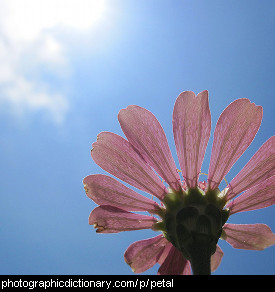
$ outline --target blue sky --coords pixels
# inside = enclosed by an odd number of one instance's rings
[[[263,107],[264,115],[261,127],[250,147],[234,166],[226,177],[229,182],[265,141],[274,134],[274,56],[274,17],[275,1],[231,0],[232,1],[144,0],[66,1],[40,1],[26,0],[23,9],[18,0],[0,0],[0,124],[0,193],[0,244],[0,274],[133,274],[123,257],[125,249],[135,241],[155,236],[155,232],[149,230],[114,234],[97,234],[92,226],[88,226],[88,217],[95,205],[85,194],[81,180],[89,174],[104,173],[90,158],[91,145],[100,131],[109,131],[123,135],[117,120],[119,110],[135,103],[152,111],[161,123],[166,133],[174,157],[178,166],[172,132],[172,112],[175,100],[180,92],[190,90],[198,93],[205,89],[209,91],[213,133],[218,117],[226,106],[235,99],[245,97]],[[224,241],[218,241],[224,252],[222,263],[214,274],[275,274],[275,246],[262,251],[249,251],[234,249]],[[233,223],[266,223],[275,233],[274,206],[265,209],[233,215],[228,222]],[[203,165],[202,171],[207,172],[211,152],[212,140],[211,136]],[[144,274],[156,274],[158,266],[149,270]]]

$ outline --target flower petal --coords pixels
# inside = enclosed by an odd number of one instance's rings
[[[240,249],[255,250],[262,250],[275,244],[275,235],[267,225],[263,224],[225,224],[223,228],[223,233],[224,233],[223,237],[232,247]]]
[[[242,98],[244,99],[239,99],[231,103],[222,113],[217,123],[214,134],[214,139],[211,156],[208,180],[210,189],[216,189],[222,180],[234,164],[252,142],[260,126],[262,118],[262,107],[251,103],[248,99]]]
[[[191,269],[189,261],[185,259],[179,250],[175,248],[172,244],[168,244],[171,245],[168,254],[158,270],[158,275],[191,275]]]
[[[129,142],[136,148],[145,161],[169,184],[172,189],[178,190],[181,188],[180,179],[175,163],[170,150],[166,136],[162,127],[154,115],[149,111],[139,106],[131,105],[119,112],[118,119],[122,129]]]
[[[229,189],[226,195],[226,199],[230,200],[242,192],[254,186],[260,182],[265,180],[275,174],[275,136],[273,136],[267,140],[254,155],[239,173],[235,177],[229,184]]]
[[[133,272],[137,273],[141,273],[147,270],[155,265],[158,261],[159,255],[161,254],[168,242],[162,234],[155,237],[135,242],[129,246],[124,255],[125,260],[128,265],[132,268]]]
[[[171,248],[173,245],[168,241],[167,240],[167,245],[165,247],[162,251],[158,258],[158,264],[162,265],[162,264],[165,260],[169,253]]]
[[[166,189],[156,174],[151,168],[134,149],[131,144],[120,136],[109,132],[103,132],[98,135],[97,141],[92,145],[93,147],[91,154],[93,159],[101,168],[122,180],[137,188],[153,195],[160,199],[166,194]]]
[[[176,101],[173,112],[173,130],[175,143],[178,157],[184,179],[189,187],[196,187],[208,141],[210,136],[211,124],[211,118],[208,99],[208,91],[205,90],[197,95],[190,91],[185,91],[179,95]]]
[[[232,201],[227,207],[230,211],[230,215],[240,212],[255,210],[267,207],[275,204],[275,176],[273,176],[253,187],[248,190]]]
[[[216,248],[216,252],[211,256],[211,270],[212,272],[216,270],[220,264],[223,256],[224,254],[220,247],[217,244]]]
[[[101,174],[96,174],[94,175],[90,175],[84,178],[83,182],[86,193],[89,198],[99,205],[109,205],[117,207],[127,211],[147,211],[151,213],[156,213],[160,208],[158,204],[152,200],[141,195],[125,186],[116,180],[108,176]]]
[[[112,206],[106,205],[101,205],[103,206],[96,207],[91,213],[89,217],[89,224],[97,228],[96,232],[101,233],[117,233],[123,231],[127,231],[145,229],[150,229],[157,220],[154,217],[150,216],[135,214]]]

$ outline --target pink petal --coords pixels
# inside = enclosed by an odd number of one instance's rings
[[[169,253],[171,248],[173,245],[168,241],[167,240],[167,244],[164,249],[163,249],[161,254],[159,255],[158,260],[158,264],[162,265],[162,264],[165,260]]]
[[[161,233],[161,235],[148,239],[135,242],[129,246],[124,255],[125,260],[128,265],[132,268],[133,272],[137,273],[141,273],[147,270],[155,265],[158,261],[159,255],[161,254],[168,242]]]
[[[164,275],[172,274],[176,275],[180,274],[185,275],[191,275],[192,273],[190,264],[181,254],[178,250],[174,251],[174,250],[170,254],[175,255],[176,259],[168,253],[172,250],[171,249],[175,249],[171,243],[168,243],[159,258],[158,262],[161,266],[157,274]],[[211,270],[212,272],[216,270],[220,264],[223,256],[223,252],[219,246],[217,244],[216,252],[212,255],[211,260]],[[174,268],[176,271],[172,272]],[[176,265],[176,267],[173,267],[173,265]],[[182,271],[182,268],[179,267],[184,267]]]
[[[101,168],[122,180],[137,188],[153,195],[160,199],[166,194],[166,189],[156,174],[151,168],[134,149],[131,144],[120,136],[109,132],[103,132],[98,135],[97,141],[92,145],[93,147],[91,155],[94,160]]]
[[[211,270],[212,272],[216,270],[220,264],[223,256],[224,254],[220,247],[217,244],[216,251],[211,257]]]
[[[141,195],[125,186],[116,180],[108,176],[100,174],[96,174],[94,175],[90,175],[84,178],[83,182],[86,193],[89,198],[99,205],[109,205],[113,206],[129,211],[147,211],[151,213],[156,213],[160,208],[158,204],[152,200]]]
[[[173,116],[173,126],[174,138],[178,157],[184,179],[189,187],[196,187],[202,164],[207,144],[210,136],[211,124],[211,119],[208,98],[208,91],[205,90],[197,95],[190,91],[186,91],[180,94],[177,99],[174,107]]]
[[[191,275],[191,269],[189,261],[185,259],[179,250],[175,248],[172,244],[169,244],[170,248],[168,254],[158,270],[158,275]]]
[[[101,205],[103,206],[96,207],[91,213],[89,217],[89,224],[97,228],[96,232],[105,233],[117,233],[123,231],[127,231],[145,229],[150,229],[157,220],[154,217],[150,216],[135,214],[112,206],[106,205]]]
[[[263,224],[225,224],[223,228],[225,235],[223,237],[232,247],[240,249],[255,250],[262,250],[275,244],[275,235],[267,225]]]
[[[273,176],[246,191],[229,204],[227,207],[230,211],[230,215],[240,212],[254,210],[267,207],[275,204],[275,176]]]
[[[240,172],[236,176],[229,184],[229,190],[226,195],[226,199],[230,200],[245,190],[250,188],[254,186],[260,182],[265,180],[275,174],[275,136],[273,136],[267,140],[254,155]]]
[[[222,180],[234,164],[252,142],[260,126],[262,118],[262,107],[252,103],[247,99],[238,99],[230,104],[223,112],[218,120],[214,135],[214,139],[210,163],[208,180],[210,189],[216,189]]]
[[[149,111],[139,106],[131,105],[119,112],[118,118],[122,129],[129,142],[133,145],[148,164],[155,169],[158,174],[169,184],[172,189],[178,190],[181,188],[180,179],[177,169],[170,150],[166,136],[162,127],[154,115]]]

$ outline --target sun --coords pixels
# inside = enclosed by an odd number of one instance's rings
[[[80,41],[76,41],[76,45],[78,45],[87,38],[92,35],[107,17],[107,0],[6,0],[0,0],[0,61],[1,65],[0,70],[0,100],[11,104],[12,108],[18,117],[29,110],[34,111],[43,110],[49,113],[50,119],[57,123],[62,122],[69,108],[69,102],[65,93],[54,84],[43,79],[43,73],[46,72],[60,80],[60,78],[67,78],[72,69],[68,49],[76,39],[80,35]]]
[[[35,39],[41,31],[55,28],[59,26],[64,27],[68,27],[72,29],[83,30],[89,30],[102,19],[106,10],[106,0],[23,0],[14,0],[12,1],[3,1],[2,3],[5,13],[4,18],[2,21],[2,26],[4,26],[6,31],[9,31],[14,37],[28,41]]]

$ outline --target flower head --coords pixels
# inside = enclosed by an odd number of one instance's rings
[[[103,132],[99,134],[91,152],[92,158],[101,168],[130,185],[155,197],[159,203],[140,194],[111,177],[101,174],[89,175],[83,181],[86,193],[98,206],[90,213],[89,222],[101,233],[113,233],[124,231],[143,229],[152,229],[160,233],[155,237],[138,241],[129,246],[124,255],[126,261],[135,273],[141,273],[158,263],[161,265],[157,274],[191,274],[191,268],[194,274],[208,274],[219,266],[223,253],[217,243],[220,238],[224,239],[235,248],[257,250],[261,250],[275,244],[275,235],[266,224],[232,224],[226,223],[229,217],[235,213],[263,208],[275,204],[275,135],[266,141],[245,166],[227,186],[224,190],[219,191],[220,184],[234,164],[252,142],[260,126],[262,118],[262,107],[256,105],[244,98],[236,100],[229,105],[220,116],[215,129],[207,182],[199,182],[202,164],[211,131],[211,117],[209,108],[208,91],[203,91],[196,96],[192,91],[185,91],[178,96],[173,111],[173,129],[175,145],[183,179],[182,181],[172,155],[163,129],[154,115],[146,109],[133,105],[119,111],[118,119],[127,140],[113,133]],[[135,213],[141,211],[150,213],[147,215]]]

